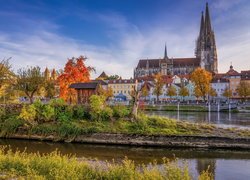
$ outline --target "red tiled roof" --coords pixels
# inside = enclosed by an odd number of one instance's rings
[[[235,70],[232,68],[226,73],[226,75],[233,76],[240,75],[240,73],[239,73]]]
[[[110,80],[109,79],[108,84],[126,84],[135,83],[136,81],[136,79],[120,79],[116,80]]]
[[[214,83],[220,83],[218,82],[222,83],[226,83],[230,81],[229,80],[225,78],[213,78],[211,82]]]

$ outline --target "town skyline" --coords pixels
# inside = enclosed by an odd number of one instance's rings
[[[37,3],[11,1],[1,6],[1,21],[6,23],[0,30],[0,54],[5,58],[12,57],[11,62],[15,70],[21,67],[38,65],[42,67],[61,69],[67,60],[73,56],[84,55],[88,57],[87,64],[95,67],[97,71],[96,74],[92,74],[92,78],[97,77],[103,71],[110,75],[117,74],[125,78],[133,77],[133,71],[139,59],[146,58],[158,58],[163,57],[165,41],[167,44],[169,57],[194,57],[194,53],[195,41],[199,32],[199,24],[201,11],[204,10],[207,1],[203,1],[188,3],[184,1],[178,1],[177,3],[157,1],[152,8],[152,15],[147,15],[142,9],[138,9],[140,4],[139,1],[134,4],[129,1],[126,8],[122,8],[122,3],[117,4],[110,1],[107,3],[96,2],[94,7],[88,0],[83,3],[76,2],[63,5],[55,1],[51,3],[44,1]],[[249,52],[250,45],[249,22],[250,15],[248,11],[249,1],[240,0],[238,1],[208,1],[210,9],[212,25],[215,32],[218,55],[218,65],[219,73],[227,72],[231,63],[237,71],[250,69]],[[148,1],[141,8],[148,8],[153,5]],[[162,9],[161,4],[168,12],[159,11]],[[76,11],[71,12],[69,8],[76,8]],[[24,28],[27,32],[21,29],[28,24],[28,28]],[[51,10],[60,10],[57,14]],[[81,22],[84,25],[75,26]],[[73,29],[68,28],[71,23]]]

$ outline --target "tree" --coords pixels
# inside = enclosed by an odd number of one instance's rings
[[[137,120],[138,116],[138,115],[139,99],[141,95],[142,91],[135,88],[137,87],[133,86],[133,89],[131,93],[130,94],[131,98],[132,96],[132,110],[131,114],[132,118],[132,121]]]
[[[109,87],[106,89],[104,89],[99,83],[97,89],[97,94],[101,96],[104,96],[107,101],[110,97],[113,97],[113,89],[110,87]]]
[[[209,95],[213,97],[217,96],[217,93],[215,89],[211,87],[210,86]]]
[[[15,82],[15,75],[11,68],[11,64],[9,62],[10,57],[9,59],[4,59],[0,61],[0,101],[2,101],[6,102],[6,100],[14,100],[15,98],[15,92],[13,86]]]
[[[76,100],[76,91],[73,89],[68,87],[73,83],[86,82],[90,81],[90,72],[94,70],[94,68],[89,66],[88,67],[85,65],[86,57],[81,56],[77,58],[74,57],[68,60],[64,68],[64,72],[63,70],[57,79],[59,84],[60,90],[60,98],[62,98],[66,101],[70,101],[70,103],[75,100]]]
[[[167,95],[171,97],[170,98],[171,100],[172,96],[176,96],[177,95],[176,90],[176,88],[174,86],[170,85],[170,86],[167,90]]]
[[[49,80],[45,82],[45,87],[44,85],[45,89],[45,97],[51,99],[56,96],[56,82],[52,80]]]
[[[212,79],[212,74],[204,69],[200,68],[198,68],[194,70],[191,75],[191,80],[195,85],[195,96],[198,97],[203,97],[204,102],[206,99],[206,97],[209,93],[210,87],[210,83]]]
[[[149,84],[150,83],[146,81],[146,83],[145,81],[141,88],[141,95],[146,99],[147,96],[149,96],[149,93],[151,85]]]
[[[108,77],[107,80],[116,80],[120,78],[118,75],[112,75]]]
[[[241,98],[246,99],[246,97],[250,96],[250,84],[246,83],[248,82],[241,81],[238,86],[236,90],[236,91],[239,95]]]
[[[0,61],[0,89],[5,83],[9,83],[10,81],[14,76],[14,74],[11,69],[11,66],[9,62],[10,57],[9,59],[4,59]]]
[[[159,97],[162,93],[162,89],[164,85],[164,83],[162,75],[159,73],[155,75],[154,76],[154,83],[155,81],[154,93],[157,97],[157,102],[159,101]]]
[[[184,101],[184,97],[189,96],[189,91],[185,86],[181,86],[180,90],[179,95],[182,96],[182,97]]]
[[[41,72],[40,67],[36,66],[38,67],[29,67],[25,69],[19,69],[17,75],[16,89],[21,91],[25,93],[29,99],[31,104],[32,102],[33,104],[33,98],[36,92],[38,92],[40,88],[44,85],[45,80],[44,77]]]
[[[228,98],[232,97],[232,90],[228,87],[226,87],[223,93],[223,96]]]

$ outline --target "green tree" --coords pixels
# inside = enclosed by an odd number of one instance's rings
[[[41,72],[40,67],[36,66],[38,67],[29,67],[25,69],[19,69],[17,75],[16,89],[21,91],[25,93],[29,99],[31,104],[32,102],[33,104],[33,98],[34,96],[44,84],[45,80],[44,77]]]
[[[195,96],[198,97],[203,97],[204,102],[206,100],[206,96],[209,94],[210,88],[210,83],[212,79],[212,74],[204,69],[200,68],[196,68],[192,73],[191,76],[191,80],[195,85]]]
[[[116,80],[120,78],[118,75],[112,75],[108,77],[107,80]]]
[[[0,61],[0,88],[6,83],[10,83],[14,76],[14,74],[11,69],[11,66],[9,62],[10,57],[9,59],[4,59]]]
[[[113,115],[113,110],[109,107],[107,106],[105,102],[106,100],[105,96],[92,95],[90,98],[90,114],[92,119],[98,121],[102,120],[106,120],[110,119]]]
[[[184,99],[184,97],[189,96],[189,92],[187,88],[185,86],[181,86],[180,90],[179,95],[182,96],[183,101]]]
[[[169,88],[168,86],[167,93],[167,95],[171,97],[170,98],[171,100],[172,96],[176,96],[177,95],[176,90],[177,89],[173,86],[171,84]]]
[[[164,85],[164,83],[162,75],[159,73],[155,75],[154,78],[154,83],[155,87],[154,88],[154,92],[152,92],[156,95],[157,99],[157,102],[159,102],[159,96],[163,93],[162,89]]]
[[[45,97],[49,98],[50,99],[51,99],[56,96],[57,92],[56,91],[56,84],[54,80],[47,80],[45,83],[44,87],[45,91]]]
[[[236,91],[239,95],[244,101],[249,95],[250,97],[250,84],[244,81],[241,81],[238,86],[236,90]]]

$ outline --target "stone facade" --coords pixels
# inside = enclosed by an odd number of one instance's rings
[[[213,73],[218,73],[217,66],[217,53],[214,32],[211,27],[211,22],[209,13],[208,4],[206,4],[206,12],[205,19],[202,12],[200,31],[196,44],[195,57],[187,58],[169,58],[167,55],[167,48],[165,44],[165,52],[163,58],[155,59],[143,59],[139,60],[138,64],[134,71],[134,78],[149,76],[159,73],[163,75],[177,75],[190,74],[195,68],[199,67],[203,68]]]

